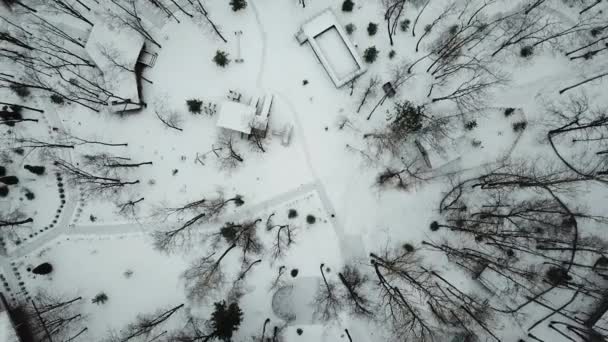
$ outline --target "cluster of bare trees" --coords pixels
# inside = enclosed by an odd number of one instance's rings
[[[604,267],[596,261],[603,260],[607,246],[598,236],[591,235],[581,228],[607,224],[607,218],[588,213],[584,205],[576,205],[565,199],[563,193],[573,195],[583,182],[591,181],[584,175],[580,175],[564,166],[538,163],[534,165],[527,163],[509,164],[463,181],[454,183],[442,199],[439,209],[443,216],[444,223],[435,222],[431,223],[431,231],[446,230],[444,238],[441,242],[425,241],[424,245],[430,249],[444,253],[450,261],[461,267],[475,277],[481,277],[489,270],[498,276],[485,280],[491,289],[501,289],[497,295],[510,301],[488,305],[495,313],[506,314],[521,313],[528,305],[539,305],[549,310],[549,314],[528,326],[528,333],[555,314],[564,317],[574,325],[582,326],[582,321],[570,313],[570,304],[584,300],[596,300],[603,297]],[[550,299],[554,291],[559,291],[561,297],[568,293],[567,301],[563,305]],[[457,235],[460,239],[447,237]]]
[[[85,326],[86,318],[81,312],[80,305],[82,302],[82,297],[70,298],[65,298],[41,292],[30,301],[15,309],[15,313],[16,325],[21,333],[33,340],[40,341],[85,341],[86,337],[87,327]]]

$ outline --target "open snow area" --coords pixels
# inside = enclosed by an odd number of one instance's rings
[[[0,107],[0,305],[0,342],[247,342],[399,342],[548,341],[597,342],[608,339],[608,165],[608,1],[593,0],[0,0]]]

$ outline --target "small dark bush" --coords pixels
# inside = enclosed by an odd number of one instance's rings
[[[196,114],[200,114],[202,111],[202,107],[203,103],[201,100],[195,99],[191,99],[186,101],[188,107],[188,111],[191,113]]]
[[[46,262],[39,265],[32,270],[32,273],[40,275],[45,275],[51,273],[53,270],[53,268],[51,264]]]
[[[470,131],[477,127],[477,123],[476,120],[472,120],[465,123],[465,129],[469,130]]]
[[[0,186],[0,198],[3,198],[8,196],[9,192],[9,188],[7,186],[1,185]]]
[[[297,277],[297,276],[299,272],[299,270],[297,269],[292,269],[290,273],[292,277],[295,277],[293,278]]]
[[[368,24],[367,31],[370,36],[374,36],[377,32],[378,28],[378,24],[371,22]]]
[[[376,60],[379,53],[375,46],[374,46],[367,48],[364,52],[364,60],[368,63],[372,63]]]
[[[531,46],[525,46],[521,48],[520,52],[520,56],[525,58],[530,57],[533,53],[533,47]]]
[[[4,166],[0,166],[0,177],[5,176],[6,174],[6,168]]]
[[[527,122],[525,121],[521,121],[513,123],[513,130],[516,132],[520,132],[526,129],[527,127]]]
[[[608,258],[604,256],[602,256],[598,258],[594,264],[593,268],[595,268],[599,267],[604,268],[608,266]]]
[[[355,4],[354,3],[352,0],[344,0],[343,4],[342,5],[342,11],[347,12],[352,12],[353,9]]]
[[[591,29],[590,33],[592,37],[597,37],[603,30],[603,28],[601,27],[598,27]]]
[[[30,89],[24,86],[15,84],[11,84],[9,87],[16,95],[22,98],[28,97],[31,94]]]
[[[437,221],[433,221],[430,225],[430,230],[433,231],[437,231],[440,227],[439,223]]]
[[[515,256],[515,253],[513,249],[508,249],[506,252],[507,256],[511,257]]]
[[[107,294],[103,293],[105,292],[101,292],[95,296],[91,301],[92,303],[97,304],[104,304],[107,302],[108,298]]]
[[[302,335],[303,333],[303,329],[299,328],[296,330],[296,331],[298,335]]]
[[[14,176],[2,176],[4,177],[0,177],[0,183],[3,183],[7,185],[15,185],[19,183],[19,181],[18,177]]]
[[[44,166],[40,166],[24,165],[24,169],[25,169],[32,173],[36,175],[43,175],[45,172],[45,168]]]
[[[545,274],[545,279],[551,284],[555,286],[563,285],[564,284],[571,280],[572,278],[568,273],[566,269],[559,267],[550,267]]]
[[[293,209],[289,209],[288,214],[288,218],[291,219],[298,217],[298,213],[297,210]]]
[[[504,113],[505,117],[509,117],[510,116],[515,112],[515,108],[509,108],[505,109]]]
[[[317,221],[316,220],[315,216],[314,216],[310,214],[306,216],[306,222],[309,224],[313,224]]]
[[[239,207],[243,205],[245,202],[242,197],[242,196],[239,195],[235,196],[233,203],[234,201],[235,206]]]
[[[31,200],[35,199],[35,194],[29,190],[27,188],[25,191],[25,195],[26,199],[31,201]]]
[[[228,57],[228,53],[224,51],[218,50],[217,49],[215,56],[213,57],[213,61],[219,66],[224,68],[225,67],[229,64],[231,60]]]
[[[305,79],[305,80],[302,81],[303,86],[306,86],[309,82],[309,81]]]
[[[414,246],[408,243],[405,243],[403,246],[404,249],[409,253],[413,252],[415,248],[414,247]]]
[[[396,51],[395,50],[391,50],[388,55],[389,59],[393,59],[396,55]]]
[[[450,27],[448,31],[450,35],[455,35],[458,31],[459,27],[458,25],[454,25]]]
[[[481,141],[477,139],[473,139],[471,143],[472,146],[475,147],[480,147],[482,145],[482,141]]]
[[[408,19],[406,19],[402,21],[401,20],[400,27],[403,32],[406,32],[409,28],[410,24],[410,20]]]
[[[22,119],[23,119],[22,111],[22,107],[16,106],[3,106],[1,111],[0,109],[0,119],[2,119],[3,123],[8,126],[13,127],[15,126],[15,122],[17,122]]]
[[[231,0],[230,3],[232,10],[236,12],[237,11],[244,9],[247,7],[247,3],[246,0]]]
[[[12,151],[13,152],[18,155],[22,155],[21,156],[25,154],[25,150],[22,148],[16,148],[12,149]]]
[[[60,104],[58,105],[64,104],[65,101],[63,97],[59,95],[55,94],[52,94],[50,97],[51,102],[55,104]]]
[[[97,217],[92,214],[91,213],[89,219],[91,222],[95,222],[97,221]]]
[[[347,34],[351,35],[356,30],[356,26],[352,23],[350,23],[345,26],[345,31],[346,29]]]

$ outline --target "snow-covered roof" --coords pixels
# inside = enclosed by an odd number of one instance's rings
[[[232,101],[225,101],[220,106],[218,117],[217,126],[223,128],[248,134],[251,134],[252,124],[256,111],[256,107]]]
[[[92,60],[99,68],[104,76],[106,87],[118,97],[131,100],[131,102],[140,103],[137,81],[135,74],[129,70],[133,70],[144,44],[145,39],[141,34],[129,28],[123,27],[114,27],[110,25],[102,23],[98,23],[92,29],[86,44],[85,49]],[[128,70],[116,66],[116,63],[128,69]],[[115,100],[121,99],[111,98],[110,101]]]

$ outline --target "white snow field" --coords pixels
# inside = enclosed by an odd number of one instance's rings
[[[608,303],[608,160],[607,77],[608,2],[592,0],[128,0],[0,1],[0,274],[0,289],[8,308],[0,313],[0,342],[15,342],[11,318],[22,341],[92,342],[299,342],[606,341]],[[266,108],[258,100],[272,98],[266,131]],[[374,48],[379,52],[374,58],[364,51]],[[368,32],[369,24],[377,24],[377,33]],[[349,26],[346,42],[339,33]]]

